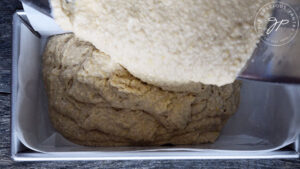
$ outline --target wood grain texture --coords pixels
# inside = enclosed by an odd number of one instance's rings
[[[121,169],[134,168],[182,168],[208,168],[212,169],[217,168],[229,168],[231,169],[240,168],[285,169],[283,168],[292,169],[300,168],[300,159],[274,160],[163,160],[165,161],[157,160],[121,161],[82,161],[74,162],[76,161],[54,162],[13,162],[10,158],[10,94],[4,94],[0,92],[0,164],[0,168],[9,168],[13,169],[18,168],[38,168],[42,169],[51,168],[86,168],[90,169],[95,168],[108,168],[106,169],[115,168]],[[16,0],[0,0],[0,70],[4,70],[0,76],[0,81],[5,81],[1,83],[9,85],[10,77],[11,51],[11,18],[14,11],[21,8],[20,3]]]
[[[12,24],[12,16],[16,9],[21,9],[21,4],[16,0],[1,0],[0,3],[0,51],[0,70],[7,70],[11,68],[11,49],[12,40],[11,42],[12,28],[11,30]]]
[[[11,83],[11,71],[9,70],[0,70],[0,93],[8,93],[12,92],[10,91]]]

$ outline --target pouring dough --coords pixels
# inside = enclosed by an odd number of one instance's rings
[[[191,0],[187,1],[169,0],[116,0],[112,1],[102,0],[51,0],[54,18],[63,29],[74,32],[81,39],[90,42],[98,49],[111,56],[113,60],[121,65],[133,75],[138,78],[147,83],[163,87],[170,86],[178,86],[191,83],[197,83],[210,84],[220,86],[231,83],[235,80],[237,76],[251,56],[263,32],[255,32],[253,24],[255,16],[259,9],[265,4],[273,1],[269,0]],[[265,19],[269,16],[263,16],[259,19]]]

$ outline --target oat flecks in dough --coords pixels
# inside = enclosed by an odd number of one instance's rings
[[[133,76],[121,66],[113,61],[109,56],[98,50],[92,44],[80,40],[72,34],[65,34],[52,37],[48,43],[43,58],[43,74],[48,96],[51,121],[56,129],[67,138],[77,144],[92,146],[119,146],[142,145],[183,144],[192,144],[209,143],[214,142],[226,121],[237,109],[239,97],[240,83],[236,82],[222,87],[208,86],[198,83],[191,84],[192,87],[183,86],[177,87],[175,91],[171,87],[163,89],[143,82]]]

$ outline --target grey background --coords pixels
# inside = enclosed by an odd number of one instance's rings
[[[18,0],[0,0],[0,168],[74,168],[139,168],[212,168],[270,168],[274,169],[289,168],[300,168],[300,159],[256,160],[163,160],[158,160],[120,161],[80,161],[76,162],[72,161],[52,162],[13,162],[10,158],[10,100],[11,60],[12,18],[13,13],[17,10],[23,8]]]

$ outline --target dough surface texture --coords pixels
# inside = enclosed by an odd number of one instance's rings
[[[65,137],[73,142],[81,145],[94,146],[123,146],[176,144],[174,145],[190,144],[211,143],[215,141],[227,120],[237,109],[239,102],[240,82],[236,82],[220,87],[209,85],[203,85],[199,83],[190,85],[195,86],[190,88],[183,86],[174,90],[172,87],[165,89],[149,84],[143,82],[129,73],[126,69],[121,66],[104,53],[95,48],[91,43],[83,41],[77,38],[72,34],[64,34],[51,37],[49,40],[43,56],[43,75],[48,97],[50,118],[54,127]]]
[[[53,11],[53,15],[58,24],[65,30],[74,32],[76,36],[83,40],[90,42],[99,50],[111,56],[112,60],[121,65],[134,76],[147,83],[162,87],[169,86],[180,86],[185,84],[196,83],[200,82],[204,84],[222,86],[228,84],[233,83],[239,73],[244,67],[251,56],[263,32],[256,32],[254,28],[254,19],[259,9],[272,0],[155,0],[60,0],[51,0]],[[266,20],[270,16],[264,15],[257,20]]]

